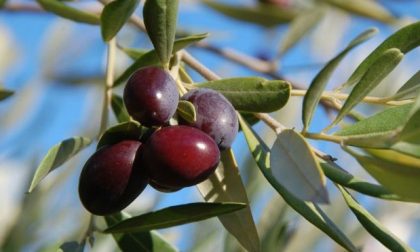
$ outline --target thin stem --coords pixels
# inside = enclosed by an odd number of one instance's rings
[[[334,136],[325,134],[321,134],[308,132],[302,132],[303,136],[304,136],[307,138],[319,140],[329,141],[330,142],[334,142],[340,144],[344,141],[344,138],[338,136]]]
[[[182,56],[182,60],[188,65],[196,71],[206,79],[212,81],[221,79],[221,77],[216,74],[208,68],[202,64],[190,54],[184,50],[183,51]]]
[[[362,101],[366,103],[373,104],[388,105],[397,106],[402,105],[414,102],[410,99],[398,101],[389,100],[388,98],[366,96]],[[328,91],[324,91],[321,96],[321,99],[327,99],[332,100],[330,99],[346,100],[349,96],[349,94],[340,93]],[[307,92],[307,90],[299,90],[293,89],[295,90],[291,90],[291,96],[305,96]]]
[[[100,129],[98,136],[98,139],[104,133],[107,127],[108,121],[108,109],[110,106],[112,98],[112,89],[114,80],[115,72],[115,64],[116,46],[116,42],[115,37],[108,42],[107,62],[106,71],[106,76],[104,92],[104,98],[103,102]]]

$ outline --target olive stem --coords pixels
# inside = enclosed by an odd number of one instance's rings
[[[108,113],[108,109],[110,106],[112,98],[112,89],[114,80],[115,70],[115,64],[116,46],[116,42],[115,37],[108,42],[107,60],[106,71],[106,76],[104,92],[104,98],[103,102],[101,119],[100,130],[98,135],[98,139],[100,138],[105,131],[107,127],[109,114]]]
[[[413,102],[413,100],[409,99],[405,100],[397,101],[390,100],[386,98],[380,97],[366,96],[362,101],[366,103],[374,104],[387,105],[397,106],[402,105]],[[332,98],[340,100],[344,100],[348,98],[349,94],[333,92],[329,91],[324,91],[321,96],[321,99],[330,99]],[[307,90],[299,90],[293,89],[295,90],[291,90],[291,96],[305,96],[307,92]]]

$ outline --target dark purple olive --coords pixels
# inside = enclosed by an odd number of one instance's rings
[[[195,123],[189,123],[183,120],[180,120],[180,124],[196,127],[209,135],[213,138],[221,150],[225,149],[230,147],[234,140],[238,131],[238,118],[235,110],[229,101],[221,94],[213,90],[204,88],[191,90],[182,97],[183,100],[187,100],[194,104],[196,110],[197,116]]]
[[[167,123],[174,114],[177,108],[179,96],[175,81],[167,71],[159,67],[146,67],[138,70],[130,77],[124,90],[124,102],[128,112],[133,118],[145,126],[161,126]]]
[[[161,129],[155,132],[144,145],[142,161],[145,168],[147,169],[150,180],[154,184],[158,185],[164,188],[180,188],[195,185],[205,180],[216,168],[220,159],[220,152],[214,140],[206,134],[196,128],[185,126],[169,126]]]
[[[148,182],[146,172],[141,166],[137,157],[141,151],[142,145],[139,141],[129,140],[125,140],[115,144],[103,147],[90,157],[83,168],[79,182],[79,195],[82,203],[87,210],[92,213],[98,215],[108,215],[120,211],[129,205],[144,189]]]

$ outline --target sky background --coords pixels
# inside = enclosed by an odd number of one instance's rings
[[[99,125],[106,47],[102,41],[98,27],[75,23],[42,13],[21,13],[0,11],[0,77],[5,87],[16,91],[16,95],[0,104],[0,222],[0,241],[4,238],[7,228],[22,209],[19,202],[25,197],[31,197],[24,194],[30,176],[43,156],[51,146],[69,137],[79,135],[91,137],[95,135]],[[377,36],[360,46],[342,62],[333,77],[330,87],[345,81],[354,68],[366,55],[396,29],[365,18],[347,16],[340,12],[335,12],[328,15],[314,31],[282,58],[279,69],[288,79],[307,85],[323,64],[331,58],[359,33],[371,27],[377,27],[381,30]],[[178,27],[191,33],[209,32],[211,36],[205,41],[220,47],[227,47],[256,56],[270,56],[275,54],[286,27],[282,26],[271,29],[264,29],[259,26],[230,19],[204,7],[196,1],[182,1]],[[33,223],[36,240],[26,247],[24,251],[32,251],[45,245],[63,241],[65,234],[79,227],[85,213],[78,200],[77,181],[83,163],[95,149],[93,144],[65,166],[69,176],[61,185],[48,194],[48,200],[42,208],[43,221]],[[413,247],[420,251],[420,241],[412,234],[420,234],[419,215],[413,214],[418,207],[408,204],[397,204],[374,201],[361,197],[362,202],[368,209],[378,212],[383,220],[390,216],[390,212],[377,210],[382,206],[398,210],[398,214],[387,224],[408,240]],[[201,200],[196,188],[188,188],[172,194],[157,194],[149,188],[128,209],[135,212]],[[378,96],[392,93],[420,68],[420,54],[417,48],[405,57],[403,62],[386,80],[383,86],[373,92]],[[226,61],[215,55],[196,48],[191,48],[190,52],[223,77],[254,76],[258,74]],[[420,1],[401,1],[383,0],[382,3],[407,22],[420,18]],[[293,98],[286,108],[275,115],[283,124],[300,129],[300,98]],[[176,242],[181,251],[187,251],[191,245],[190,238],[196,229],[192,224],[177,228],[164,230],[165,235]],[[131,27],[127,27],[118,35],[122,45],[143,48],[152,48],[147,37]],[[272,199],[273,191],[269,189],[251,204],[257,219],[268,202]],[[245,140],[240,135],[235,142],[234,149],[240,164],[245,163],[247,151]],[[327,117],[319,110],[312,130],[316,131],[325,126]],[[117,59],[117,69],[119,73],[132,61],[120,52]],[[45,189],[66,172],[60,170],[52,174],[43,182]],[[90,80],[82,84],[69,84],[62,80],[70,77],[86,77]],[[337,145],[323,144],[321,148],[328,153],[337,154]],[[331,248],[332,242],[325,238],[317,248]],[[225,1],[227,2],[253,5],[253,1]],[[348,164],[355,164],[344,155],[340,162]],[[264,133],[268,142],[273,141],[273,134]],[[106,240],[97,251],[113,242]],[[378,108],[363,108],[368,114]],[[349,168],[360,174],[365,174],[361,169]],[[258,124],[257,129],[265,132],[264,125]],[[15,1],[10,3],[33,3],[33,1]],[[203,81],[198,75],[191,73],[197,81]],[[371,240],[372,249],[379,245]],[[211,225],[220,225],[214,222],[207,222]],[[408,205],[409,210],[403,208]]]

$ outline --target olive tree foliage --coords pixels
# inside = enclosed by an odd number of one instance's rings
[[[33,209],[33,213],[19,218],[4,240],[2,246],[5,251],[13,251],[36,239],[18,240],[17,234],[25,233],[25,226],[42,221],[42,204],[62,181],[69,178],[65,171],[82,164],[76,154],[89,150],[92,145],[102,146],[131,134],[142,134],[144,127],[131,120],[122,102],[121,91],[130,75],[138,68],[155,65],[168,69],[177,81],[180,93],[196,88],[210,88],[223,94],[238,112],[241,135],[236,141],[243,141],[243,146],[222,151],[220,165],[210,178],[196,186],[202,197],[202,202],[188,202],[151,211],[153,207],[139,211],[123,212],[103,218],[86,214],[78,230],[41,246],[46,250],[82,250],[88,247],[97,250],[103,240],[113,237],[112,248],[124,251],[175,251],[179,250],[168,232],[158,230],[215,217],[209,224],[196,226],[196,232],[190,235],[190,251],[201,251],[216,248],[228,251],[280,251],[290,249],[312,250],[321,240],[330,246],[352,251],[359,251],[371,237],[391,251],[412,251],[405,238],[399,237],[358,202],[360,195],[375,198],[374,202],[393,201],[401,205],[412,202],[408,207],[415,207],[420,200],[418,185],[420,181],[420,72],[408,77],[406,82],[394,83],[396,92],[383,96],[373,96],[371,92],[383,86],[388,75],[404,61],[404,57],[420,45],[420,21],[403,22],[378,1],[349,1],[327,0],[299,1],[262,1],[247,5],[205,0],[194,3],[203,7],[203,16],[208,12],[219,13],[219,18],[256,26],[269,32],[283,26],[277,53],[266,59],[218,47],[209,42],[212,36],[205,29],[194,34],[177,24],[190,2],[173,0],[135,0],[93,1],[90,6],[78,1],[38,0],[30,8],[7,1],[1,1],[4,11],[33,11],[66,19],[79,25],[92,25],[100,32],[106,49],[106,73],[92,78],[78,78],[76,74],[60,80],[80,84],[86,82],[99,82],[103,100],[94,104],[100,116],[97,128],[81,131],[82,135],[67,138],[52,147],[37,166],[23,202],[23,209]],[[343,83],[327,89],[330,80],[342,61],[358,47],[378,33],[378,29],[369,27],[340,46],[340,50],[320,66],[314,77],[305,83],[297,83],[285,77],[282,66],[287,64],[287,55],[309,36],[328,14],[338,12],[356,19],[368,19],[382,26],[396,27],[391,34],[365,55],[362,60],[351,72]],[[190,53],[190,49],[211,52],[224,59],[225,64],[240,65],[254,72],[253,76],[219,76],[217,67],[196,58]],[[301,121],[290,127],[277,115],[290,103],[299,104]],[[130,36],[121,36],[121,28],[133,27],[131,37],[146,36],[150,39],[148,48],[130,47]],[[195,112],[193,107],[181,102],[176,115],[187,120],[194,120]],[[0,87],[0,101],[18,99],[18,91]],[[63,176],[55,177],[48,187],[40,189],[46,177],[56,169],[63,170]],[[116,64],[123,53],[131,61],[122,68]],[[352,174],[359,164],[369,175]],[[328,152],[325,146],[334,146],[334,153]],[[349,213],[352,225],[344,225]],[[340,162],[340,158],[351,158],[352,162]],[[318,108],[327,112],[328,117],[322,116]],[[263,197],[270,197],[269,203],[260,201]],[[261,128],[270,130],[270,139]],[[296,244],[295,239],[305,240],[304,244]],[[250,207],[263,203],[262,207]]]

